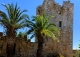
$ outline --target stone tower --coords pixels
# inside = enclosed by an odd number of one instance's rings
[[[59,29],[60,31],[60,35],[59,40],[60,42],[59,43],[50,38],[49,37],[47,41],[45,38],[45,41],[43,45],[44,46],[43,53],[44,55],[45,53],[45,57],[48,53],[51,57],[53,53],[55,53],[60,54],[60,53],[64,55],[66,57],[72,57],[72,51],[73,43],[72,45],[73,35],[73,11],[74,5],[72,2],[71,4],[69,0],[67,1],[63,1],[63,5],[62,6],[57,3],[53,0],[44,0],[43,4],[37,7],[36,13],[37,15],[41,15],[43,12],[44,11],[45,11],[47,15],[54,14],[54,19],[53,17],[50,21],[50,23],[55,23]]]

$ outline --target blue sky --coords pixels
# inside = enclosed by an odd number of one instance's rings
[[[1,0],[0,3],[0,10],[4,11],[5,12],[6,12],[5,9],[1,4],[3,3],[7,4],[10,3],[14,3],[14,5],[17,1],[19,7],[23,10],[23,9],[27,9],[28,10],[27,14],[31,17],[31,16],[36,15],[36,8],[38,5],[42,5],[43,1],[44,0]],[[74,4],[74,14],[73,19],[74,17],[73,26],[73,49],[79,48],[78,47],[79,42],[80,44],[80,8],[79,4],[80,6],[80,1],[78,0],[70,0],[72,4],[73,2]],[[68,1],[66,0],[54,0],[61,5],[62,5],[63,1]],[[4,31],[3,27],[0,26],[0,32],[3,32]]]

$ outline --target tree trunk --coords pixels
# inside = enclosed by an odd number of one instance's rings
[[[42,35],[38,33],[37,35],[38,43],[37,55],[37,57],[44,57],[42,56],[43,44],[43,39]]]
[[[9,41],[8,39],[7,46],[7,57],[13,57],[14,55],[15,48],[14,50],[15,47],[14,44],[15,44],[14,39],[10,39]]]
[[[16,37],[16,33],[15,29],[10,28],[6,30],[8,31],[6,33],[7,37],[11,38],[15,38]]]
[[[8,46],[7,44],[7,57],[13,57],[14,55],[14,51],[13,53],[14,49],[15,37],[15,30],[10,29],[8,30],[7,31],[7,38],[8,36],[7,42]]]
[[[43,57],[42,54],[43,43],[38,43],[37,55],[37,57]]]

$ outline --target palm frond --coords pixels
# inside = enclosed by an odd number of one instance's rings
[[[31,35],[30,39],[31,39],[35,37],[35,34]]]
[[[5,13],[2,11],[0,11],[0,15],[1,19],[0,17],[0,22],[5,26],[9,24],[9,21],[7,16],[6,13]]]
[[[30,28],[27,33],[27,34],[31,34],[34,30],[34,28]]]
[[[22,10],[21,12],[20,6],[19,8],[16,2],[16,5],[12,4],[6,4],[8,5],[1,4],[6,8],[7,14],[5,13],[6,12],[0,11],[0,24],[3,25],[4,25],[4,28],[5,26],[7,33],[8,31],[11,32],[9,30],[13,29],[11,30],[16,31],[18,29],[26,27],[26,25],[25,20],[30,18],[28,16],[25,12],[27,12],[27,10]],[[25,13],[25,14],[24,15],[24,13]],[[28,21],[28,23],[29,23],[29,22]]]
[[[30,30],[28,32],[29,35],[31,32],[34,32],[35,35],[34,36],[38,35],[36,34],[38,33],[42,35],[43,36],[48,36],[52,38],[57,40],[58,42],[58,37],[57,39],[56,35],[60,35],[59,31],[56,25],[52,23],[53,24],[49,23],[50,20],[53,16],[54,15],[46,16],[46,13],[43,13],[45,14],[34,16],[33,17],[33,21],[32,21],[31,20],[32,24],[30,24]],[[34,24],[33,22],[34,20],[35,22]]]
[[[49,26],[48,29],[50,30],[58,36],[60,36],[60,34],[59,29],[55,26]]]
[[[55,38],[55,35],[50,31],[46,29],[44,31],[43,29],[41,33],[45,35],[45,36],[48,35],[50,37]]]
[[[48,36],[52,38],[58,42],[59,42],[59,40],[53,32],[47,29],[46,30],[42,30],[41,34],[45,34],[43,35]]]

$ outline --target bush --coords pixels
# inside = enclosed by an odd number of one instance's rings
[[[61,57],[65,57],[60,53],[59,56]]]

